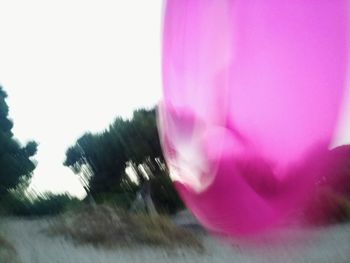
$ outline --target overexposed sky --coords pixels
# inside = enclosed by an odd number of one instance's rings
[[[160,42],[161,0],[146,1],[142,0],[62,0],[58,1],[48,0],[36,0],[26,1],[6,0],[0,2],[0,82],[7,92],[9,96],[7,101],[10,107],[10,115],[14,122],[14,134],[23,143],[32,138],[40,143],[36,158],[39,162],[32,181],[32,186],[37,190],[66,191],[79,195],[85,194],[77,178],[69,169],[62,166],[67,147],[73,144],[78,137],[86,131],[98,131],[108,126],[117,115],[129,116],[135,108],[155,105],[159,100],[161,91],[160,62]]]

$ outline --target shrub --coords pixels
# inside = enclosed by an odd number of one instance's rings
[[[63,212],[71,207],[79,205],[80,201],[76,198],[72,197],[67,194],[59,194],[47,193],[40,195],[31,198],[26,195],[14,192],[8,194],[2,199],[0,204],[1,208],[3,214],[6,214],[18,216],[34,216],[55,215]]]
[[[136,196],[136,193],[132,192],[117,192],[113,193],[106,193],[98,194],[95,198],[96,203],[101,204],[107,204],[107,205],[119,207],[120,209],[124,209],[126,210],[130,208]]]
[[[151,187],[151,195],[154,203],[158,211],[162,213],[173,214],[180,210],[184,208],[184,205],[178,194],[175,189],[173,184],[168,174],[163,173],[150,179]]]

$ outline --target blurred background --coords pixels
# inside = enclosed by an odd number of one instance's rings
[[[161,94],[161,69],[160,65],[162,0],[144,1],[135,0],[121,1],[54,1],[34,0],[30,1],[1,1],[0,6],[0,232],[0,262],[113,262],[118,256],[121,262],[142,262],[147,255],[149,260],[224,262],[231,262],[233,256],[242,262],[280,262],[280,258],[271,253],[269,249],[263,251],[264,258],[249,253],[238,246],[229,242],[224,246],[210,238],[185,208],[171,182],[159,141],[156,113]],[[343,166],[346,176],[334,185],[343,186],[341,197],[328,189],[322,192],[318,198],[321,205],[314,207],[318,212],[319,226],[331,223],[347,222],[350,217],[350,152],[345,149]],[[288,256],[282,259],[286,262],[298,262],[292,258],[299,252],[298,261],[304,256],[314,260],[334,258],[336,262],[346,262],[350,256],[345,245],[350,243],[349,227],[346,223],[328,232],[314,232],[306,234],[316,240],[318,236],[330,236],[333,241],[342,243],[335,249],[326,242],[318,246],[311,242],[309,252],[299,254],[301,248],[285,243]],[[343,126],[339,128],[334,147],[350,142],[350,121],[340,121]],[[132,245],[161,246],[164,251],[142,249],[133,254],[119,248]],[[342,119],[349,120],[349,103],[345,103]],[[94,246],[119,247],[115,250],[97,250]],[[292,236],[304,240],[305,232],[294,232]],[[73,247],[73,243],[88,245],[87,249],[83,247]],[[69,237],[73,242],[69,243],[63,237]],[[321,254],[320,247],[329,254]],[[183,248],[174,252],[173,247]]]

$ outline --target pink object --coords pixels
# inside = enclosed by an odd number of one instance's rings
[[[163,42],[163,73],[164,99],[160,107],[160,131],[163,148],[172,177],[180,194],[187,206],[203,225],[212,231],[229,234],[249,234],[269,228],[284,220],[307,200],[327,163],[328,148],[333,136],[345,84],[347,61],[347,37],[348,1],[306,0],[167,0],[165,7]]]

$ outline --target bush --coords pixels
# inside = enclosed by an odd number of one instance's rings
[[[55,215],[63,212],[72,207],[79,205],[80,201],[76,198],[72,197],[67,194],[59,194],[47,193],[31,198],[26,195],[18,193],[13,192],[7,194],[1,201],[1,210],[3,214],[13,215],[18,216],[34,216]]]
[[[115,193],[106,193],[98,194],[95,198],[96,203],[99,204],[106,204],[112,206],[118,207],[121,209],[128,210],[133,202],[136,196],[136,193],[132,192],[117,192]]]
[[[158,212],[165,214],[173,214],[180,210],[184,209],[184,204],[178,195],[170,178],[168,174],[164,172],[158,172],[157,174],[149,178],[150,189],[152,200]],[[112,192],[95,194],[94,199],[97,204],[105,204],[118,207],[125,210],[129,210],[133,205],[135,201],[137,194],[141,189],[144,185],[131,184],[126,185],[122,185],[115,188]]]
[[[150,181],[151,185],[151,195],[154,203],[156,207],[159,212],[169,214],[173,214],[180,210],[184,209],[184,205],[178,194],[175,189],[173,184],[170,178],[167,173],[163,173],[153,177]]]

